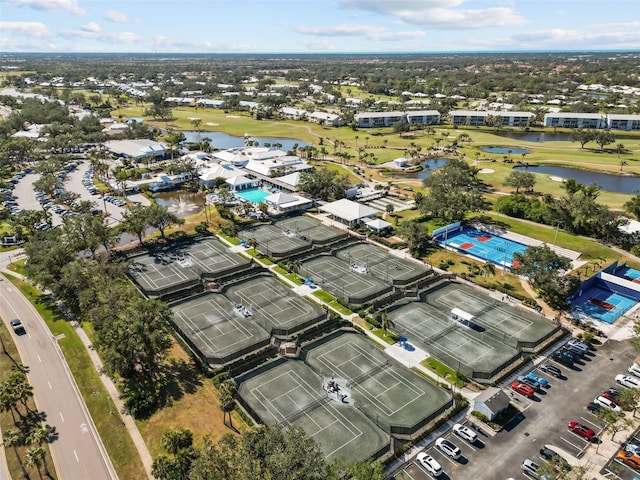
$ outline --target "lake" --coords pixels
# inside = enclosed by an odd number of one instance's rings
[[[620,193],[632,194],[636,191],[640,190],[640,177],[634,176],[626,176],[578,169],[560,166],[541,165],[539,166],[516,166],[515,169],[527,170],[534,173],[560,177],[566,179],[572,178],[583,184],[589,185],[595,182],[603,190]]]
[[[531,153],[531,150],[521,148],[507,147],[483,147],[482,151],[487,153],[510,154],[516,155],[527,154]]]
[[[230,135],[221,132],[201,131],[203,132],[191,131],[183,131],[187,142],[198,142],[200,138],[209,137],[211,146],[220,149],[226,149],[244,146],[244,138]],[[298,147],[308,146],[308,143],[295,139],[272,137],[253,137],[252,135],[251,140],[259,142],[260,146],[264,146],[264,142],[272,144],[277,143],[282,144],[282,150],[287,151],[292,150],[293,144],[298,144]]]
[[[154,198],[158,205],[165,207],[172,213],[179,217],[184,217],[203,210],[205,205],[205,196],[201,193],[195,193],[183,191],[168,191],[154,194]]]
[[[448,159],[443,157],[438,157],[438,158],[429,160],[421,163],[423,170],[419,171],[420,172],[405,173],[401,170],[397,170],[392,173],[392,177],[403,178],[416,178],[421,179],[428,178],[431,174],[433,170],[440,168],[446,164]]]

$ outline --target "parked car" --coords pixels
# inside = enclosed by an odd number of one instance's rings
[[[573,339],[566,343],[568,344],[565,345],[570,346],[576,348],[583,351],[585,353],[589,351],[591,347],[590,344],[588,344],[584,342],[577,339]]]
[[[559,379],[562,375],[561,369],[555,366],[548,363],[543,364],[538,368],[542,371],[546,372],[553,376]]]
[[[627,465],[631,467],[637,471],[640,471],[640,457],[634,454],[635,453],[628,452],[624,450],[620,450],[617,455],[617,459]]]
[[[516,392],[529,398],[533,398],[533,397],[535,393],[532,387],[518,381],[514,381],[511,385],[512,390],[516,391]]]
[[[568,352],[570,352],[576,355],[580,358],[584,358],[585,354],[586,356],[586,352],[581,349],[577,347],[572,345],[567,344],[562,347],[562,349]]]
[[[633,388],[637,389],[640,388],[640,380],[635,377],[622,374],[620,374],[615,377],[616,382],[623,386],[627,388]]]
[[[560,363],[570,367],[573,367],[575,361],[572,356],[567,355],[566,352],[562,351],[557,351],[552,354],[552,358]]]
[[[617,404],[603,396],[599,396],[594,399],[594,402],[599,404],[607,408],[616,412],[622,412],[622,409]]]
[[[600,410],[602,407],[601,405],[595,402],[589,402],[587,405],[587,410],[593,413],[594,413]]]
[[[520,382],[531,387],[532,388],[537,391],[542,391],[542,387],[540,383],[525,376],[518,376],[517,379]]]
[[[26,334],[26,331],[23,325],[19,319],[13,319],[9,322],[14,332],[18,335],[22,335]]]
[[[575,352],[564,347],[563,346],[560,350],[561,353],[571,358],[574,363],[578,362],[582,359],[581,355]]]
[[[440,476],[443,472],[442,468],[439,462],[425,452],[422,452],[417,455],[418,462],[434,477]]]
[[[595,432],[591,429],[582,424],[575,421],[571,421],[568,425],[568,429],[590,441],[592,441],[595,437]]]
[[[633,375],[637,377],[640,377],[640,365],[636,363],[634,363],[628,368],[628,372]]]
[[[552,477],[549,475],[542,475],[542,476],[538,474],[539,469],[539,465],[529,459],[525,459],[522,464],[521,467],[524,473],[536,479],[543,480],[552,480]]]
[[[452,442],[440,436],[435,443],[438,448],[444,453],[454,459],[459,459],[461,456],[461,450]]]
[[[624,448],[625,451],[632,453],[637,456],[640,456],[640,445],[638,444],[634,444],[628,443]]]
[[[533,372],[528,372],[526,376],[530,379],[538,383],[543,387],[547,388],[550,386],[548,381],[544,378],[539,376]]]
[[[452,428],[454,433],[456,434],[471,444],[475,443],[478,437],[476,433],[469,428],[461,424],[456,423]]]
[[[617,405],[621,405],[620,404],[618,401],[618,397],[619,396],[615,395],[608,390],[606,391],[604,391],[601,396],[611,401]]]
[[[571,469],[570,464],[559,454],[553,450],[547,447],[542,447],[539,452],[541,457],[548,461],[553,462],[559,467],[563,470],[568,471]]]

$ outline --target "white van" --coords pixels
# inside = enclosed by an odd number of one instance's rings
[[[634,363],[628,368],[628,372],[637,377],[640,378],[640,364],[636,363]]]

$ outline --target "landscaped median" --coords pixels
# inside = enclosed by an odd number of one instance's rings
[[[312,293],[312,295],[319,299],[326,304],[331,308],[336,311],[342,315],[349,316],[353,314],[351,310],[339,303],[337,299],[330,294],[324,291],[320,290]]]

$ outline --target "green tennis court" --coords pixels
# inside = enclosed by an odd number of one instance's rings
[[[322,245],[339,239],[348,237],[348,233],[330,226],[325,225],[319,221],[304,215],[281,219],[274,222],[275,226],[281,229],[283,233],[292,234],[304,240],[310,241],[314,244]]]

